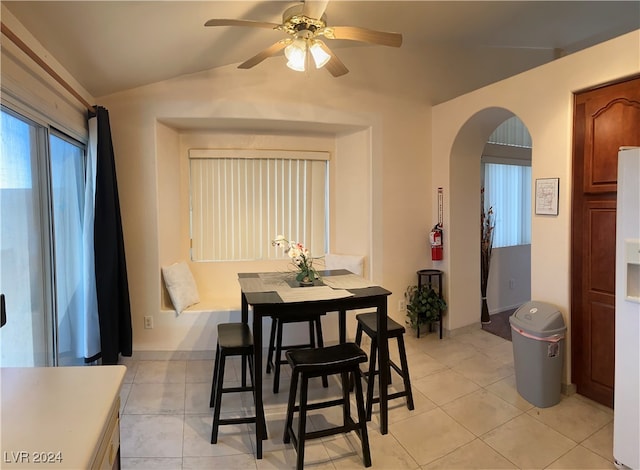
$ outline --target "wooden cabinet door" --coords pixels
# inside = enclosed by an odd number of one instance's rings
[[[571,292],[572,357],[572,379],[579,393],[607,406],[613,407],[615,326],[615,242],[618,151],[620,146],[640,146],[640,77],[623,82],[576,94],[574,103],[573,160],[573,172]]]

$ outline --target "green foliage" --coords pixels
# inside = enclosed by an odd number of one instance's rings
[[[446,309],[447,305],[445,301],[438,294],[434,289],[428,286],[419,287],[414,285],[408,287],[405,293],[405,298],[407,302],[406,307],[410,325],[414,328],[420,325],[436,321],[439,319],[440,311]]]
[[[310,258],[307,262],[306,260],[305,263],[298,266],[299,271],[296,276],[296,280],[299,282],[312,282],[316,279],[319,279],[320,277],[317,271],[313,267]]]

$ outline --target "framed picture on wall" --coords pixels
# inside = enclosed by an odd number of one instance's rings
[[[536,179],[535,196],[535,215],[558,215],[559,180],[559,178],[542,178]]]

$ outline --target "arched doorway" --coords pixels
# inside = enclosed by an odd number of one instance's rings
[[[510,328],[508,317],[521,305],[531,300],[531,261],[532,185],[531,164],[532,144],[531,137],[524,123],[515,115],[500,124],[490,136],[481,156],[481,185],[483,192],[486,211],[491,210],[490,222],[493,227],[490,231],[492,240],[492,252],[486,294],[490,324],[482,328],[505,337],[510,337]],[[483,323],[487,320],[486,314]]]
[[[489,137],[500,124],[515,114],[504,108],[494,107],[481,110],[468,119],[458,132],[451,149],[449,164],[450,201],[449,220],[449,292],[465,292],[469,295],[457,295],[450,298],[449,307],[448,329],[452,330],[471,325],[479,325],[481,304],[480,287],[480,219],[481,155]]]

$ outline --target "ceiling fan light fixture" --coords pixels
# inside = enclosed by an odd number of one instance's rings
[[[289,60],[286,65],[291,69],[295,71],[302,72],[306,71],[305,70],[305,66],[304,61],[300,62],[296,62]]]
[[[286,57],[290,60],[292,56],[298,55],[300,54],[304,54],[306,50],[306,43],[304,39],[300,38],[296,38],[291,41],[290,44],[285,47],[284,52]]]
[[[297,38],[290,44],[285,48],[284,52],[287,59],[288,59],[287,66],[292,69],[296,71],[305,71],[305,66],[307,50],[307,45],[305,39]]]
[[[328,63],[331,57],[322,47],[323,43],[318,40],[314,40],[309,47],[309,51],[311,54],[315,63],[317,69],[321,68]]]
[[[268,22],[238,19],[211,19],[206,22],[204,26],[240,26],[265,28],[285,33],[288,37],[273,44],[239,65],[239,69],[247,69],[251,68],[283,51],[287,59],[287,66],[296,71],[304,71],[310,66],[306,63],[311,61],[311,56],[317,69],[324,67],[333,77],[339,77],[349,72],[347,68],[338,57],[324,42],[317,39],[321,37],[326,40],[338,40],[357,41],[370,44],[397,47],[402,46],[402,34],[375,30],[353,26],[328,26],[325,11],[328,0],[299,0],[296,5],[291,6],[284,11],[281,24]]]

